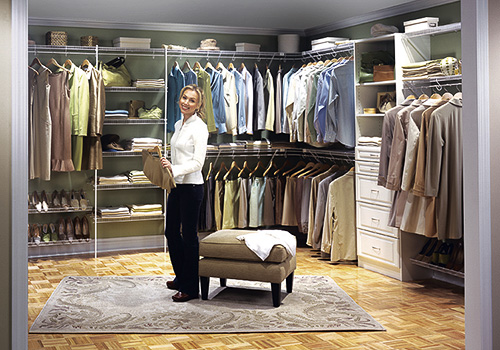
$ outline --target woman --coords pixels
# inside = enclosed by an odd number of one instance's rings
[[[184,302],[198,297],[199,293],[198,271],[199,247],[197,232],[199,212],[203,198],[203,177],[201,172],[205,159],[209,133],[206,125],[202,119],[204,103],[203,91],[197,86],[193,84],[185,87],[181,90],[179,102],[182,118],[175,123],[175,129],[171,142],[171,162],[162,156],[161,162],[163,167],[169,169],[172,173],[177,185],[169,194],[166,212],[166,224],[165,235],[167,239],[171,262],[176,276],[174,280],[167,282],[167,288],[179,291],[172,297],[174,302]]]

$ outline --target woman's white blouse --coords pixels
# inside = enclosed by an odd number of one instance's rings
[[[203,176],[201,171],[205,161],[209,133],[206,125],[201,118],[194,114],[183,123],[183,118],[176,122],[173,136],[171,140],[171,153],[172,173],[177,184],[204,184]]]

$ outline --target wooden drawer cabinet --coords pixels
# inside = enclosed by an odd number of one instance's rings
[[[368,176],[356,174],[356,201],[363,201],[374,202],[379,203],[385,206],[391,206],[393,197],[393,192],[377,184],[377,180],[372,176]]]
[[[358,230],[358,255],[379,261],[393,266],[399,269],[400,265],[398,239],[381,235],[362,230]]]
[[[361,202],[358,202],[357,205],[356,220],[357,218],[357,227],[368,230],[391,236],[397,238],[398,236],[398,231],[396,228],[390,227],[387,225],[389,221],[390,213],[390,208],[380,207],[382,206],[373,205]]]

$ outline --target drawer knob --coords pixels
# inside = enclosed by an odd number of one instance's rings
[[[373,250],[378,253],[380,253],[381,249],[381,248],[374,246],[372,246],[372,250]]]
[[[372,217],[371,219],[373,223],[374,222],[379,223],[380,221],[380,219]]]

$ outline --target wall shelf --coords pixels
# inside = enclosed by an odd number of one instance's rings
[[[436,271],[450,275],[461,278],[465,278],[465,276],[464,272],[457,271],[450,269],[445,268],[440,266],[429,263],[424,262],[413,258],[410,258],[411,263],[415,265],[419,266]]]

